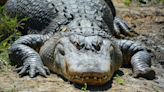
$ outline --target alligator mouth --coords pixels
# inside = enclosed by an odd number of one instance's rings
[[[70,81],[74,83],[81,84],[85,84],[85,83],[89,85],[102,85],[106,83],[111,79],[113,72],[111,70],[106,72],[77,72],[71,71],[70,72],[69,67],[67,63],[65,65],[66,69],[65,67],[66,71],[65,69],[65,77]]]
[[[79,73],[81,74],[77,73],[73,73],[73,76],[72,73],[68,73],[70,74],[67,74],[69,80],[75,83],[80,84],[85,84],[85,83],[89,85],[102,85],[106,83],[110,80],[111,76],[111,75],[104,74],[100,73],[102,74],[98,73]]]

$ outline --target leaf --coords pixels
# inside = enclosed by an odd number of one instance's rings
[[[122,77],[117,74],[114,78],[114,80],[115,80],[117,84],[122,85],[124,85],[125,81],[123,78],[120,78]]]

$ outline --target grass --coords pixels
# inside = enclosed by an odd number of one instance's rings
[[[164,4],[164,0],[160,0],[160,3]]]
[[[124,4],[127,6],[130,6],[131,2],[133,1],[131,0],[124,0]]]
[[[125,84],[125,80],[120,76],[117,74],[116,75],[114,78],[114,80],[117,84],[121,85],[124,85]]]
[[[137,5],[144,4],[151,2],[153,2],[153,4],[160,4],[158,3],[164,4],[164,0],[137,0],[137,2],[135,2]],[[134,0],[124,0],[124,4],[127,6],[130,6],[133,1],[134,3]]]
[[[88,92],[87,88],[87,84],[86,82],[82,88],[81,87],[82,92]]]
[[[25,21],[29,20],[27,19],[29,18],[26,18],[19,20],[18,17],[16,17],[12,18],[7,15],[6,11],[5,11],[3,6],[0,6],[0,62],[3,62],[4,65],[9,65],[8,50],[12,43],[21,36],[21,32],[17,29],[19,28],[23,28],[22,22]]]

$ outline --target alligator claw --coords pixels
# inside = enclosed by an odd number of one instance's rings
[[[117,17],[115,17],[114,22],[114,27],[115,31],[114,34],[119,37],[122,36],[136,36],[139,34],[137,33],[133,30],[133,29],[129,27],[127,23],[121,19]]]
[[[28,75],[32,78],[36,76],[36,74],[39,74],[44,77],[48,77],[46,76],[50,74],[50,73],[49,69],[46,67],[42,65],[35,65],[27,64],[25,65],[20,67],[14,70],[15,72],[16,70],[21,77],[27,74],[30,74]]]
[[[34,66],[30,66],[29,76],[32,78],[36,75],[36,68]]]
[[[25,75],[27,71],[27,68],[30,66],[26,65],[24,66],[19,68],[20,70],[18,74],[21,76]]]
[[[46,69],[47,75],[50,75],[50,72],[48,68],[44,66],[45,71]]]
[[[13,70],[14,72],[18,72],[22,70],[21,69],[24,67],[22,66],[20,67],[19,67]]]
[[[40,67],[38,67],[39,72],[40,70],[39,74],[43,76],[43,77],[47,77],[46,70],[45,72],[44,68]]]

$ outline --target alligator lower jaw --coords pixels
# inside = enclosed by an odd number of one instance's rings
[[[110,80],[111,76],[107,75],[102,75],[104,76],[100,75],[96,77],[97,76],[80,76],[76,75],[74,76],[69,76],[69,78],[68,78],[71,82],[79,84],[85,84],[86,83],[88,85],[102,85],[106,83]]]
[[[101,79],[97,80],[91,79],[86,80],[82,79],[81,80],[77,79],[73,79],[72,81],[71,79],[71,82],[79,84],[83,84],[81,85],[85,84],[90,85],[102,85],[108,82],[108,80],[101,80],[103,79],[99,80]]]

